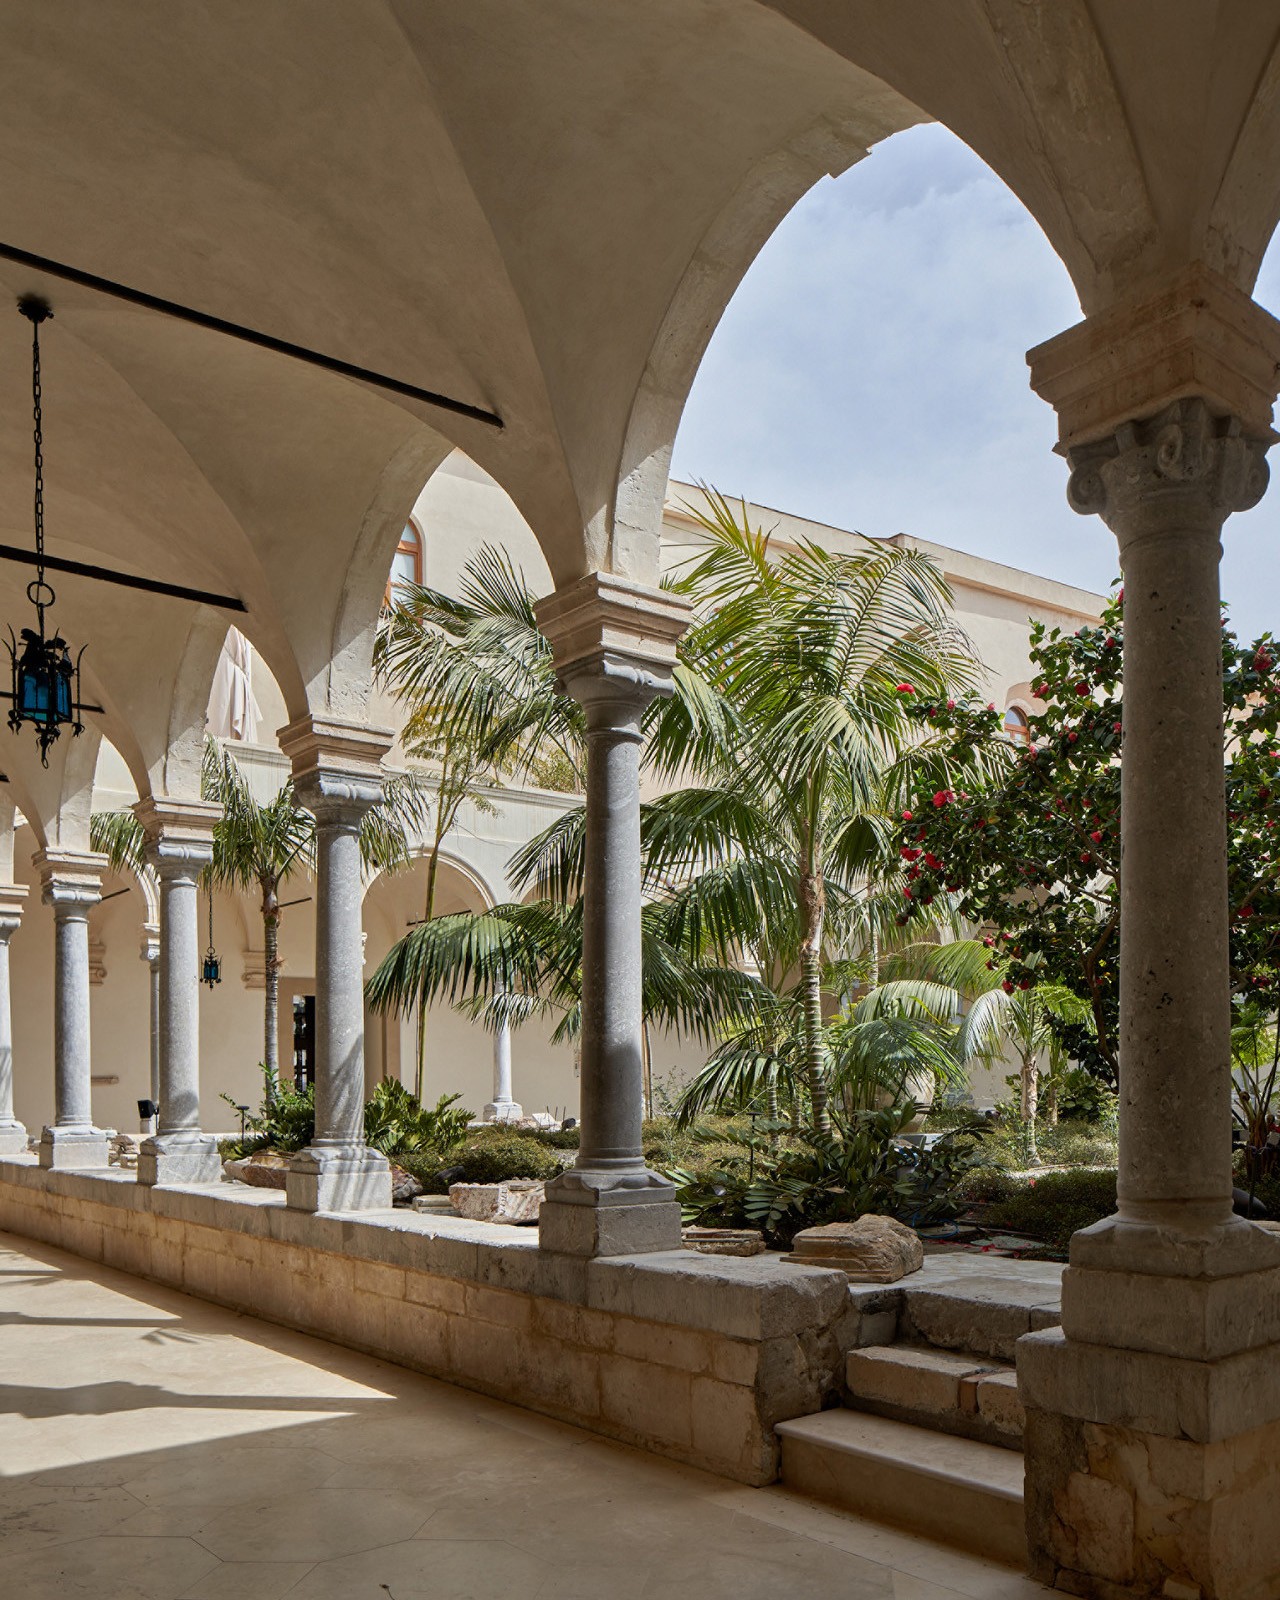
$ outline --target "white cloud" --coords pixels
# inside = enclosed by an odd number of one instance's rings
[[[1065,504],[1066,468],[1054,453],[1053,412],[1028,389],[1025,350],[1079,320],[1079,306],[1065,270],[1020,202],[960,140],[934,124],[896,135],[843,177],[820,183],[783,222],[744,280],[712,341],[690,397],[674,453],[674,472],[780,508],[879,536],[904,531],[1086,587],[1105,590],[1118,567],[1112,535],[1096,520],[1076,517]],[[1237,627],[1251,634],[1280,621],[1273,552],[1280,497],[1279,482],[1272,502],[1227,524],[1223,578]],[[1263,303],[1280,303],[1280,255],[1265,264],[1258,291]]]

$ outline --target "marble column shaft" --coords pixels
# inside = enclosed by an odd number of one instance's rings
[[[138,1181],[143,1184],[218,1182],[221,1174],[215,1138],[202,1132],[200,1120],[200,967],[199,890],[201,873],[211,864],[217,807],[207,802],[147,799],[136,808],[148,836],[147,856],[159,882],[160,916],[158,976],[159,1034],[159,1113],[157,1134],[144,1140],[139,1152]]]
[[[54,962],[54,1060],[55,1120],[42,1131],[39,1153],[40,1165],[52,1168],[104,1167],[108,1164],[107,1135],[93,1125],[91,1105],[91,1022],[88,925],[89,910],[100,901],[105,857],[86,853],[44,851],[35,859],[41,875],[43,901],[52,907],[55,925]]]
[[[493,1090],[491,1102],[484,1107],[483,1116],[485,1121],[517,1121],[522,1115],[522,1108],[513,1098],[511,1035],[509,1023],[504,1019],[497,1026],[493,1041]]]
[[[580,1039],[581,1144],[575,1166],[549,1183],[540,1219],[540,1242],[544,1248],[581,1257],[678,1248],[681,1222],[672,1184],[646,1168],[642,1150],[643,1085],[640,818],[639,765],[644,711],[655,696],[670,693],[676,642],[689,622],[689,609],[677,598],[607,574],[594,574],[541,603],[538,618],[552,643],[562,681],[587,712],[586,854],[584,892],[582,1025]]]
[[[24,901],[28,891],[24,885],[0,885],[0,1155],[26,1152],[28,1136],[26,1128],[14,1115],[14,1068],[10,968],[10,940],[20,926]]]
[[[361,825],[366,813],[382,799],[384,778],[380,762],[391,736],[366,726],[307,717],[281,731],[281,746],[293,761],[297,802],[312,812],[316,820],[316,1112],[314,1143],[292,1159],[286,1178],[287,1201],[292,1208],[315,1211],[386,1209],[391,1205],[390,1167],[385,1157],[364,1143],[364,1036]]]

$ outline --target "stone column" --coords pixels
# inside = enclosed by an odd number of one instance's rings
[[[482,1116],[485,1121],[512,1122],[518,1121],[523,1115],[523,1109],[513,1098],[511,1047],[511,1037],[509,1024],[504,1018],[498,1025],[493,1042],[493,1100],[483,1108]]]
[[[160,975],[159,971],[160,931],[158,923],[145,923],[143,927],[140,954],[141,959],[147,963],[149,971],[149,1044],[150,1081],[149,1096],[153,1103],[159,1104],[160,1088]]]
[[[0,886],[0,1155],[23,1153],[27,1150],[28,1135],[25,1126],[14,1116],[14,1086],[10,975],[10,940],[20,926],[23,908],[28,891],[24,885],[8,884]]]
[[[157,1133],[141,1142],[137,1180],[146,1186],[161,1183],[217,1183],[222,1175],[215,1137],[200,1130],[199,1044],[200,948],[198,905],[200,875],[212,860],[212,829],[219,815],[218,807],[207,802],[146,799],[135,808],[146,833],[148,861],[158,877],[160,897],[159,1002],[159,1112]]]
[[[93,1125],[91,1109],[91,1043],[88,914],[101,898],[101,881],[107,858],[96,854],[47,849],[34,858],[41,877],[43,902],[52,907],[55,921],[54,1016],[55,1122],[42,1130],[38,1162],[45,1168],[91,1168],[108,1166],[108,1134]]]
[[[1197,267],[1148,302],[1116,308],[1032,352],[1033,385],[1058,408],[1074,508],[1101,515],[1118,537],[1125,590],[1122,842],[1119,1207],[1116,1215],[1074,1237],[1063,1285],[1063,1326],[1019,1341],[1018,1377],[1027,1411],[1027,1519],[1033,1573],[1078,1596],[1189,1595],[1214,1600],[1276,1593],[1270,1519],[1280,1484],[1280,1239],[1233,1214],[1230,1141],[1230,997],[1218,563],[1220,530],[1230,513],[1256,504],[1265,490],[1280,326],[1225,281]]]
[[[642,1104],[641,909],[639,765],[642,715],[653,697],[670,692],[676,644],[689,622],[688,605],[674,596],[598,572],[545,599],[538,607],[538,622],[551,642],[562,683],[584,705],[588,724],[581,1054],[581,1145],[575,1166],[548,1184],[540,1221],[540,1244],[546,1249],[576,1256],[620,1255],[680,1247],[680,1216],[672,1184],[645,1166],[641,1143]]]
[[[390,1163],[363,1142],[364,1043],[362,891],[359,831],[364,816],[383,796],[381,758],[390,747],[391,737],[381,729],[307,717],[280,732],[281,747],[292,760],[296,797],[316,818],[316,1130],[313,1144],[293,1158],[286,1180],[288,1206],[313,1212],[391,1208]]]

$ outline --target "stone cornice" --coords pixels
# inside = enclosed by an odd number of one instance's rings
[[[1271,444],[1279,437],[1272,427],[1272,408],[1280,383],[1280,323],[1228,280],[1198,262],[1189,265],[1159,289],[1113,305],[1027,352],[1032,388],[1057,411],[1061,449],[1063,453],[1111,435],[1128,422],[1157,414],[1179,399],[1202,398],[1213,417],[1237,417],[1245,437]]]
[[[612,680],[620,693],[628,683],[640,694],[670,693],[677,644],[691,622],[692,610],[685,598],[611,574],[596,571],[542,599],[536,606],[537,622],[552,647],[557,673],[579,698],[584,697],[579,686],[584,679]]]

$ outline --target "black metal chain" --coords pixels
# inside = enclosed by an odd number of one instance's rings
[[[27,296],[19,301],[19,309],[31,322],[33,327],[32,372],[34,461],[35,473],[34,498],[34,526],[36,550],[36,579],[28,588],[28,595],[37,611],[40,634],[44,634],[44,613],[56,597],[45,576],[44,553],[44,505],[41,361],[39,339],[39,325],[53,315],[47,303],[37,296]]]
[[[33,320],[33,351],[32,362],[34,441],[34,525],[37,561],[37,585],[44,586],[44,517],[43,494],[42,415],[41,369],[39,339],[39,322]],[[41,617],[41,631],[43,631],[43,605],[36,603]]]

